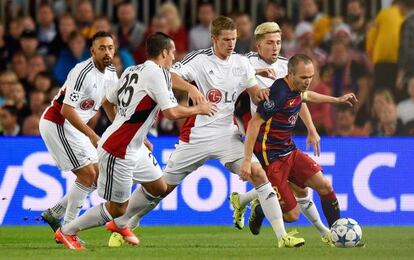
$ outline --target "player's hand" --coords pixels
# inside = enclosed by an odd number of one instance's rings
[[[338,97],[338,103],[341,104],[347,104],[352,107],[353,106],[359,101],[354,93],[349,93],[342,96]]]
[[[153,144],[146,138],[145,138],[143,143],[144,143],[145,146],[151,151],[153,151]]]
[[[188,94],[189,97],[192,101],[194,105],[197,105],[202,103],[206,103],[206,100],[204,96],[196,87],[193,87],[189,89]]]
[[[218,111],[216,104],[209,102],[207,103],[202,103],[198,105],[199,110],[199,114],[205,115],[212,116]]]
[[[260,75],[260,76],[269,78],[275,80],[276,80],[276,73],[274,69],[270,68],[259,68],[257,69],[256,70],[256,75]]]
[[[259,89],[256,96],[257,102],[258,103],[265,100],[268,101],[269,101],[269,99],[270,89],[268,88],[262,88],[264,89]]]
[[[309,131],[306,141],[306,150],[309,150],[309,145],[311,145],[313,149],[314,155],[319,157],[320,155],[320,138],[319,134],[315,131],[311,131],[310,133]]]
[[[91,142],[94,146],[95,147],[97,147],[97,144],[100,139],[100,137],[94,132],[92,132],[89,136],[89,138]]]
[[[241,166],[239,178],[240,178],[240,180],[246,181],[250,179],[251,173],[251,160],[244,159]]]

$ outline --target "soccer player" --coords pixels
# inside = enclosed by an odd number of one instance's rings
[[[256,42],[257,52],[252,52],[247,55],[251,64],[256,68],[271,68],[276,78],[284,78],[287,74],[287,67],[288,61],[286,58],[279,56],[281,45],[281,31],[277,23],[273,22],[265,22],[256,27],[254,34]],[[237,228],[241,229],[244,225],[244,214],[247,203],[253,200],[250,220],[256,221],[249,221],[249,227],[253,234],[258,234],[260,231],[260,226],[263,218],[256,217],[256,210],[260,210],[260,207],[256,208],[258,204],[256,199],[257,195],[254,189],[246,193],[242,194],[235,192],[231,194],[230,199],[233,205],[234,211],[234,223]],[[318,212],[306,189],[301,189],[294,184],[290,184],[294,192],[301,211],[318,230],[324,242],[329,242],[328,237],[328,230],[322,222]],[[320,138],[314,126],[308,108],[303,102],[299,115],[307,126],[309,133],[307,140],[307,144],[313,144],[315,155],[319,155],[319,144]],[[354,94],[347,94],[338,98],[319,94],[312,91],[306,91],[307,101],[320,103],[325,102],[340,104],[346,103],[352,105],[357,101]],[[274,80],[257,75],[257,79],[261,88],[268,88],[273,84]],[[250,110],[245,112],[254,114],[257,107],[250,101]],[[285,215],[285,220],[290,221],[294,220]],[[249,118],[250,114],[244,117]],[[247,120],[242,121],[247,124]]]
[[[288,76],[275,81],[270,88],[269,101],[261,102],[251,120],[246,133],[245,156],[241,169],[242,177],[247,178],[251,173],[252,156],[253,152],[266,169],[268,177],[277,192],[284,215],[290,220],[297,220],[299,213],[296,200],[290,187],[289,182],[302,188],[309,187],[317,191],[321,198],[323,210],[330,226],[340,217],[339,205],[334,191],[328,180],[323,177],[320,166],[296,147],[292,139],[292,132],[299,114],[302,108],[302,95],[309,87],[314,75],[314,69],[312,61],[307,55],[299,54],[292,57],[288,63]]]
[[[255,102],[265,99],[267,91],[261,91],[255,77],[255,71],[245,56],[233,52],[235,46],[237,35],[235,23],[229,17],[219,16],[212,22],[211,27],[212,48],[192,52],[181,62],[176,63],[173,67],[172,79],[174,85],[192,85],[188,82],[194,81],[207,100],[217,104],[218,111],[212,118],[198,115],[188,119],[182,129],[179,137],[180,141],[170,158],[164,171],[164,176],[168,187],[164,197],[170,193],[182,180],[210,159],[218,159],[228,170],[239,175],[243,156],[243,144],[237,128],[233,120],[234,104],[239,94],[246,90]],[[281,209],[274,190],[268,180],[265,173],[258,160],[253,157],[251,167],[251,174],[247,177],[241,176],[243,180],[248,180],[254,185],[264,212],[272,227],[278,240],[277,247],[298,247],[304,244],[304,239],[294,237],[292,233],[286,233],[283,222]],[[133,215],[125,215],[115,222],[119,228],[133,228],[139,220],[135,219],[135,223],[128,223]],[[155,203],[148,203],[148,207],[137,214],[138,218],[143,216],[157,205],[159,201]],[[147,196],[143,190],[138,190],[143,198]]]
[[[175,44],[170,37],[162,33],[155,33],[149,37],[146,43],[146,49],[149,60],[140,65],[129,67],[121,76],[118,87],[106,95],[107,100],[118,108],[114,121],[103,134],[98,146],[99,161],[98,194],[107,201],[88,210],[80,217],[58,229],[55,234],[55,239],[64,244],[69,249],[83,249],[76,234],[78,231],[105,224],[109,230],[118,232],[124,236],[125,240],[134,245],[140,244],[138,238],[127,232],[130,230],[118,228],[118,223],[110,220],[125,214],[130,216],[130,212],[140,211],[140,205],[147,205],[147,203],[156,203],[160,200],[160,196],[166,192],[167,186],[163,178],[161,169],[150,151],[144,144],[144,140],[159,111],[162,110],[164,115],[169,119],[178,119],[200,114],[208,117],[213,115],[216,111],[216,105],[212,103],[201,103],[197,106],[189,107],[178,105],[173,93],[169,69],[175,57]],[[135,190],[130,201],[133,179],[142,184],[139,188]],[[140,198],[141,193],[146,195]]]
[[[112,106],[107,102],[102,101],[109,88],[117,83],[118,79],[115,69],[112,65],[112,60],[115,50],[114,42],[111,35],[105,32],[98,32],[93,36],[90,50],[92,57],[76,65],[69,73],[66,81],[50,105],[45,111],[41,118],[39,125],[40,132],[49,152],[56,162],[61,171],[72,171],[76,176],[75,183],[65,196],[54,206],[42,212],[41,216],[51,227],[55,232],[61,225],[60,219],[64,216],[64,223],[68,223],[77,217],[87,195],[97,188],[95,183],[98,172],[98,157],[96,147],[99,137],[86,123],[93,117],[102,105],[111,120],[114,118],[115,112]]]

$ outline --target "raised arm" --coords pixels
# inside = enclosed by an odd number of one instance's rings
[[[321,103],[342,104],[347,104],[351,106],[352,106],[358,102],[358,98],[357,100],[355,93],[349,93],[339,97],[335,97],[318,93],[313,91],[307,91],[303,93],[303,98],[306,102],[317,103]]]

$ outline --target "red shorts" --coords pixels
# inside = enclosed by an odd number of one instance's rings
[[[297,204],[295,197],[290,187],[288,182],[291,182],[302,188],[305,188],[304,183],[311,177],[322,170],[319,164],[318,164],[306,154],[296,148],[291,153],[276,160],[267,167],[266,172],[269,180],[276,191],[283,212],[286,213],[295,208]]]

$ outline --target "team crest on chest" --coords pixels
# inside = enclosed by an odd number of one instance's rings
[[[92,99],[88,99],[83,101],[80,103],[80,108],[83,110],[88,110],[92,108],[95,104],[95,101]]]

